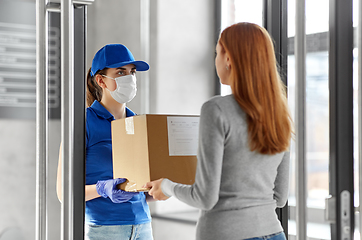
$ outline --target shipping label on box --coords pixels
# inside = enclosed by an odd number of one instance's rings
[[[147,182],[163,178],[167,178],[173,181],[184,184],[193,184],[195,179],[197,156],[199,116],[173,116],[167,115],[145,114],[112,121],[112,139],[113,161],[113,170],[114,178],[128,178],[127,183],[121,185],[121,189],[128,191],[143,191],[142,186]]]
[[[197,155],[198,139],[199,121],[199,117],[177,117],[171,116],[167,117],[168,137],[169,156]]]

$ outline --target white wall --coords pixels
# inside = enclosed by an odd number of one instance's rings
[[[151,76],[151,111],[157,113],[194,114],[199,114],[201,104],[214,94],[214,85],[215,77],[213,60],[215,47],[214,38],[214,14],[213,4],[208,0],[197,0],[199,1],[187,0],[182,1],[174,0],[158,0],[156,4],[152,4],[151,27],[151,63],[154,67]]]

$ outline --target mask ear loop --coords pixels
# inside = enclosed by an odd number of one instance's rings
[[[101,76],[105,77],[115,80],[117,79],[110,77],[103,74]]]
[[[109,78],[115,80],[117,79],[110,77],[103,74],[99,74],[103,77]],[[104,88],[106,89],[110,92],[114,92],[110,90],[109,90],[107,86]],[[105,82],[104,84],[106,85]],[[117,87],[116,88],[117,90]],[[114,89],[114,91],[115,91],[115,90]]]

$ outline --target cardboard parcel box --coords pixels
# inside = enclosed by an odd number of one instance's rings
[[[184,184],[193,184],[195,179],[197,159],[199,116],[158,115],[150,114],[145,114],[112,121],[112,134],[113,166],[114,178],[128,178],[127,182],[121,184],[120,189],[128,191],[147,191],[141,187],[147,182],[163,178],[167,178],[173,181]]]

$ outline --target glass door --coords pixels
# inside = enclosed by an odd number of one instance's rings
[[[354,116],[353,104],[356,100],[356,91],[353,88],[353,61],[353,51],[352,1],[330,1],[326,0],[316,1],[307,0],[303,1],[288,0],[288,39],[289,44],[288,57],[288,94],[289,104],[295,117],[296,127],[296,142],[292,146],[292,173],[289,204],[290,208],[289,233],[291,239],[303,239],[302,235],[308,239],[352,239],[354,223],[354,204],[353,164],[356,154],[353,150],[353,145],[356,145],[356,129],[353,134],[353,115],[356,123],[356,113]]]
[[[328,79],[329,71],[329,55],[328,51],[329,37],[329,0],[324,0],[316,2],[309,0],[305,1],[305,71],[305,99],[298,102],[306,105],[304,106],[296,106],[298,95],[298,87],[297,80],[302,81],[304,79],[296,79],[296,68],[304,66],[296,66],[296,59],[294,46],[296,39],[296,10],[297,8],[295,0],[288,0],[288,7],[288,96],[289,104],[293,116],[296,116],[296,112],[304,108],[304,122],[305,150],[304,159],[299,158],[299,161],[305,161],[305,177],[306,221],[306,236],[310,239],[330,239],[330,227],[328,222],[324,220],[325,208],[325,200],[329,195],[329,83]],[[294,239],[297,234],[296,215],[296,205],[297,203],[296,186],[298,179],[295,178],[297,169],[296,166],[296,157],[295,141],[292,142],[291,154],[292,158],[290,195],[289,199],[290,213],[289,229],[290,239]]]
[[[35,1],[2,0],[0,10],[0,151],[1,155],[0,168],[0,182],[3,193],[0,199],[0,239],[35,239],[35,226],[34,222],[35,214],[34,208],[35,204],[35,131],[36,83],[35,69],[36,53]]]

